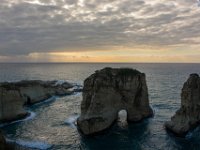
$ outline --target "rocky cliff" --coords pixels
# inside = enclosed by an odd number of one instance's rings
[[[145,74],[141,73],[137,70],[129,69],[124,68],[120,69],[104,68],[104,69],[97,71],[89,77],[84,81],[83,96],[83,100],[81,104],[81,115],[78,119],[77,123],[79,128],[83,133],[87,135],[99,132],[108,128],[114,123],[118,116],[118,112],[121,110],[127,110],[127,121],[139,121],[146,117],[150,117],[153,113],[149,105],[148,92],[146,83]]]
[[[183,136],[190,130],[195,128],[200,122],[200,78],[198,74],[191,74],[189,78],[184,84],[181,95],[181,107],[171,119],[171,121],[165,123],[165,127],[173,132],[179,136]]]
[[[31,81],[23,81],[12,83],[4,82],[6,83],[0,83],[0,123],[10,121],[16,120],[25,117],[28,113],[24,110],[23,106],[33,104],[44,100],[49,98],[54,95],[59,95],[57,96],[68,94],[70,94],[74,91],[70,89],[74,86],[69,83],[65,82],[59,85],[57,81],[45,81],[33,80]]]

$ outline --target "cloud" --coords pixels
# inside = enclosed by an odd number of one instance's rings
[[[163,47],[167,49],[173,48],[174,53],[178,52],[186,47],[193,49],[199,49],[199,38],[200,32],[199,28],[200,24],[200,10],[197,6],[196,0],[153,0],[149,1],[141,0],[103,0],[99,1],[95,0],[13,0],[1,0],[0,11],[0,55],[5,56],[28,55],[33,53],[65,52],[106,50],[115,49],[130,48],[135,49],[139,47],[147,48],[152,48]]]

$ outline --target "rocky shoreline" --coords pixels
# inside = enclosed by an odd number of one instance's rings
[[[29,81],[22,81],[9,83],[9,82],[0,83],[0,123],[8,122],[20,119],[25,117],[29,114],[28,113],[24,108],[25,104],[26,106],[30,105],[43,101],[53,96],[61,96],[68,95],[73,93],[78,89],[75,89],[73,85],[67,82],[59,83],[59,81],[45,81],[35,80],[31,80]]]
[[[82,90],[81,86],[74,85],[70,83],[66,82],[54,81],[29,80],[23,80],[25,81],[13,82],[6,82],[0,83],[0,123],[7,123],[18,120],[22,119],[31,114],[24,109],[25,105],[26,107],[46,100],[52,97],[53,96],[63,96],[72,94],[75,92],[81,92]],[[18,146],[14,143],[6,143],[6,141],[1,131],[0,133],[0,149],[2,150],[13,149],[17,149],[21,150],[25,149],[25,148]]]

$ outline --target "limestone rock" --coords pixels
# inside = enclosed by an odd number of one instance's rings
[[[67,82],[65,82],[58,84],[57,85],[58,81],[45,81],[35,80],[32,80],[28,81],[23,81],[11,83],[8,82],[0,83],[0,122],[4,122],[16,120],[25,117],[28,113],[24,110],[23,106],[33,104],[47,99],[51,97],[51,96],[58,95],[58,96],[70,94],[74,92],[75,91],[70,90],[73,86],[73,85]]]
[[[114,123],[118,116],[118,112],[121,110],[127,110],[127,121],[139,121],[146,117],[152,116],[153,112],[149,105],[148,92],[146,83],[145,74],[141,73],[136,70],[125,68],[117,69],[108,68],[104,68],[104,69],[97,71],[89,77],[84,81],[83,94],[83,100],[81,104],[81,115],[78,119],[77,124],[80,130],[86,135],[96,133],[104,130],[110,127]]]
[[[47,81],[34,80],[30,81],[23,81],[16,83],[16,85],[19,89],[20,93],[25,100],[26,100],[28,104],[33,104],[49,98],[54,95],[58,95],[59,96],[67,94],[69,94],[69,93],[68,89],[73,87],[74,86],[69,83],[65,82],[61,84],[57,84],[57,81]]]
[[[23,108],[25,102],[22,98],[18,90],[13,88],[8,89],[4,87],[0,87],[0,121],[2,122],[6,122],[16,120],[24,117],[28,114],[27,113]]]
[[[196,128],[200,121],[200,78],[198,74],[191,74],[189,78],[184,84],[181,95],[181,107],[171,119],[171,121],[165,123],[165,127],[173,132],[179,136],[185,136],[188,132],[190,130]]]

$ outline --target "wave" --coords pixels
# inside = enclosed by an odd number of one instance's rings
[[[55,84],[54,85],[54,86],[58,86],[63,84],[67,82],[64,80],[57,80]]]
[[[18,120],[12,122],[0,124],[0,129],[2,127],[16,123],[26,121],[33,119],[36,115],[36,113],[31,111],[28,111],[29,114],[26,118]]]
[[[71,116],[63,122],[65,123],[65,124],[73,128],[76,128],[76,122],[79,116],[78,114],[75,114]]]
[[[59,97],[57,96],[53,96],[43,101],[33,104],[31,107],[34,106],[43,105],[41,104],[49,103],[57,99]]]
[[[160,110],[155,106],[154,106],[151,104],[149,104],[151,109],[152,109],[154,116],[156,113],[157,112]]]
[[[42,141],[30,141],[19,139],[18,140],[6,139],[7,142],[17,144],[17,145],[29,148],[40,149],[40,150],[44,150],[48,149],[52,147],[52,145]]]

